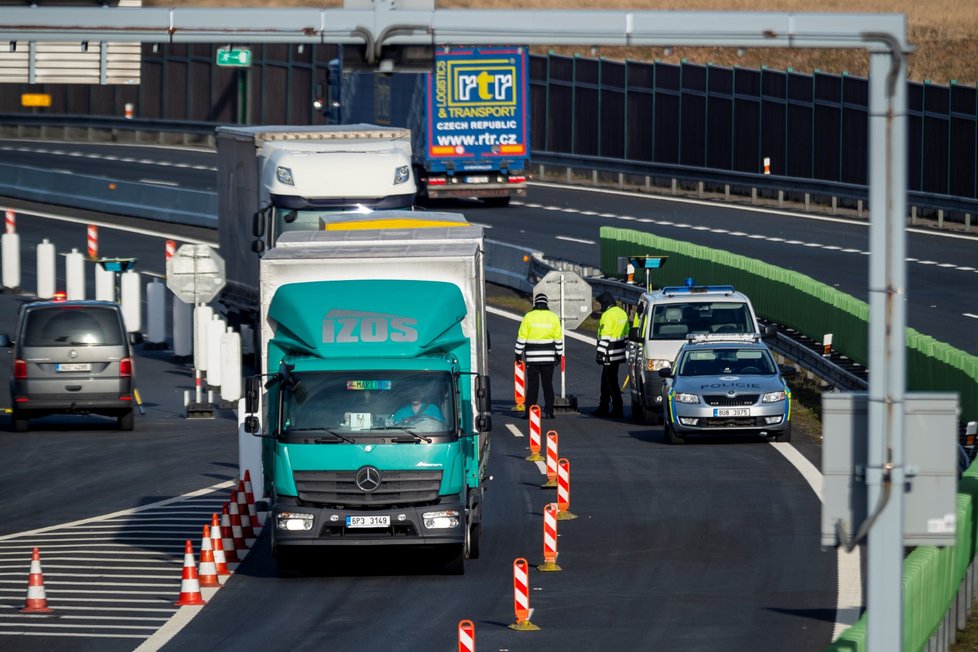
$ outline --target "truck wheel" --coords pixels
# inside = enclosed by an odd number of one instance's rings
[[[505,207],[509,206],[510,202],[510,196],[505,196],[503,197],[490,197],[483,200],[486,206],[491,207]]]
[[[478,559],[481,551],[481,522],[471,522],[467,528],[466,541],[466,553],[465,558],[470,559]]]
[[[664,427],[665,436],[669,444],[674,445],[680,445],[685,443],[684,437],[680,437],[669,422],[665,422]]]
[[[446,547],[442,564],[442,570],[444,574],[451,575],[460,575],[464,574],[465,543],[462,544],[456,544]]]

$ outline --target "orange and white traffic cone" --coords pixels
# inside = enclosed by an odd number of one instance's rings
[[[227,502],[222,506],[221,523],[221,531],[222,543],[224,548],[225,556],[227,562],[236,563],[240,561],[236,553],[236,546],[233,536],[233,532],[231,524],[228,504]]]
[[[48,608],[43,580],[43,576],[40,561],[39,549],[34,546],[31,559],[27,592],[25,606],[19,611],[22,613],[50,613],[54,610]]]
[[[257,511],[250,474],[250,470],[246,469],[245,471],[244,478],[245,492],[248,506],[248,510],[252,525],[257,534],[263,526],[258,516]]]
[[[210,535],[212,551],[215,565],[218,576],[229,576],[230,572],[227,566],[227,559],[223,548],[223,544],[219,519],[217,513],[213,513],[210,528]]]
[[[236,496],[236,492],[232,492],[231,499],[228,504],[229,506],[233,544],[239,561],[243,561],[248,552],[248,545],[243,535],[240,516],[237,510]]]
[[[242,517],[241,510],[241,506],[238,500],[238,491],[232,491],[229,505],[232,528],[233,529],[236,522],[246,549],[250,547],[254,542],[255,536],[249,525],[246,529],[245,524],[247,519]]]
[[[200,587],[220,587],[218,576],[211,545],[210,528],[208,524],[203,526],[200,561],[198,575]]]
[[[191,541],[186,539],[185,545],[184,562],[182,574],[181,589],[179,598],[174,604],[178,606],[194,606],[206,604],[201,595],[200,585]]]
[[[237,503],[238,511],[242,524],[242,529],[243,535],[249,546],[253,543],[257,536],[255,532],[248,507],[244,481],[239,479],[237,491]]]

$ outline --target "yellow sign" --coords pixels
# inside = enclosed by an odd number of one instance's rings
[[[25,93],[21,95],[21,103],[23,107],[51,107],[51,96],[48,94],[37,94]]]

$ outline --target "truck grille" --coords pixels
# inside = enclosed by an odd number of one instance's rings
[[[375,507],[380,508],[426,504],[437,501],[442,477],[442,470],[409,471],[397,470],[380,472],[380,485],[370,493],[362,490],[356,484],[357,470],[349,471],[295,471],[293,475],[299,498],[303,503],[324,506],[328,505],[367,508]]]
[[[708,405],[716,407],[741,407],[754,405],[759,400],[759,395],[755,394],[746,394],[737,396],[717,395],[704,395],[704,400]]]

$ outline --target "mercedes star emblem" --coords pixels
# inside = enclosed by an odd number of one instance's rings
[[[355,478],[355,484],[360,490],[366,493],[372,492],[379,488],[381,481],[381,475],[379,470],[372,466],[365,466],[358,469]]]

